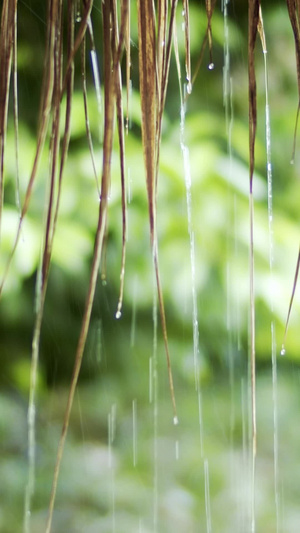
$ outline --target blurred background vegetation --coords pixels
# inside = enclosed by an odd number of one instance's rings
[[[207,50],[187,106],[184,140],[189,150],[192,185],[192,212],[196,251],[196,285],[199,321],[199,344],[202,393],[203,449],[199,440],[199,414],[194,384],[191,267],[183,161],[180,145],[180,98],[175,62],[173,57],[163,127],[158,194],[158,217],[160,264],[180,423],[173,428],[162,334],[158,326],[158,419],[149,400],[149,361],[153,353],[153,277],[148,224],[148,212],[140,133],[136,15],[132,9],[132,93],[130,99],[130,126],[126,141],[128,212],[127,258],[122,319],[116,320],[121,261],[122,221],[117,142],[114,151],[104,283],[99,282],[60,481],[53,531],[127,531],[209,531],[208,515],[214,531],[249,531],[247,445],[249,268],[247,49],[247,2],[229,2],[228,7],[232,119],[229,145],[223,98],[224,20],[219,4],[213,15],[213,71],[208,70],[209,57]],[[294,42],[286,8],[281,2],[264,2],[272,142],[274,269],[271,277],[269,263],[269,228],[266,169],[264,59],[259,42],[256,50],[258,106],[258,132],[256,145],[255,206],[255,274],[258,381],[258,428],[257,509],[258,531],[298,531],[300,488],[297,483],[299,432],[295,421],[299,413],[299,323],[300,299],[296,294],[286,346],[286,356],[278,361],[279,494],[280,500],[277,527],[274,488],[273,445],[274,391],[271,366],[271,319],[275,323],[278,355],[281,346],[299,246],[299,156],[291,166],[294,128],[298,101]],[[57,444],[86,295],[98,210],[98,195],[87,144],[80,77],[78,73],[72,111],[72,133],[43,321],[38,391],[38,464],[32,523],[33,531],[43,531]],[[1,452],[0,531],[9,533],[21,530],[26,473],[26,424],[36,269],[39,260],[48,157],[46,149],[28,214],[4,290],[0,311]],[[20,194],[22,203],[34,154],[43,63],[46,10],[45,3],[34,0],[19,3],[18,37],[19,41],[18,67],[20,130]],[[16,195],[13,117],[11,112],[7,138],[5,197],[1,249],[1,273],[10,252],[18,222]],[[196,2],[190,4],[192,69],[197,63],[206,26],[205,7]],[[98,109],[91,71],[88,75],[88,104],[98,172],[101,164],[101,136]],[[101,36],[96,28],[100,13],[96,2],[92,14],[101,73]],[[204,490],[208,466],[210,478],[210,513]],[[178,24],[179,46],[183,56],[184,45],[179,9]],[[108,443],[108,419],[116,425],[113,442]],[[159,521],[155,525],[155,504]]]

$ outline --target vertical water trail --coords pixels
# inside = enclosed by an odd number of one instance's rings
[[[230,196],[228,199],[228,204],[232,204],[232,219],[231,223],[232,227],[228,227],[229,236],[232,231],[234,236],[233,245],[233,250],[228,250],[228,255],[233,253],[233,257],[229,263],[229,267],[227,286],[227,328],[234,344],[233,349],[240,350],[240,323],[239,298],[238,289],[234,281],[234,268],[238,258],[237,241],[236,194],[229,191]],[[228,12],[227,7],[230,0],[224,0],[223,10],[224,22],[224,55],[223,78],[223,103],[225,111],[225,122],[227,142],[227,150],[229,161],[229,173],[232,174],[232,133],[234,121],[233,96],[233,81],[230,72],[229,30],[228,19]],[[234,357],[231,349],[229,361],[230,371],[230,381],[233,393],[234,377]]]
[[[267,179],[268,201],[269,244],[269,262],[271,286],[271,311],[272,315],[271,324],[271,343],[272,365],[272,378],[273,400],[273,438],[274,460],[274,489],[276,516],[276,531],[279,532],[279,509],[280,505],[279,498],[278,473],[278,428],[277,385],[277,369],[276,346],[276,340],[274,316],[274,299],[273,295],[275,294],[273,269],[274,263],[274,241],[273,218],[273,204],[272,181],[271,143],[270,112],[269,104],[268,85],[267,51],[265,39],[261,38],[263,48],[265,87],[265,112],[266,136]]]
[[[143,531],[143,522],[141,518],[139,520],[139,533],[142,533]]]
[[[196,262],[195,253],[195,236],[193,227],[192,212],[192,205],[191,174],[189,154],[189,150],[185,143],[185,105],[182,101],[181,108],[180,141],[181,149],[183,155],[184,173],[186,192],[187,207],[188,229],[190,240],[190,253],[191,275],[192,301],[193,331],[194,375],[195,373],[195,385],[198,401],[199,428],[200,438],[200,452],[204,462],[205,486],[205,498],[206,520],[207,533],[211,533],[212,529],[211,522],[210,493],[209,488],[209,478],[208,459],[204,457],[203,434],[202,404],[201,397],[200,374],[199,347],[199,335],[198,320],[197,297],[195,269]]]
[[[241,313],[240,298],[240,294],[238,285],[236,285],[234,298],[235,300],[235,320],[236,328],[235,326],[236,340],[236,344],[238,352],[241,352],[242,347],[241,332]],[[238,220],[237,211],[237,198],[234,194],[234,205],[233,209],[234,213],[234,233],[235,237],[234,242],[234,256],[235,264],[237,264],[239,255],[237,235]]]
[[[149,359],[149,403],[152,404],[153,402],[153,354]]]
[[[245,380],[242,376],[241,381],[241,402],[242,424],[242,468],[246,475],[246,479],[241,479],[241,488],[243,496],[245,495],[242,502],[241,523],[242,524],[241,531],[246,531],[250,528],[248,527],[247,512],[245,502],[248,502],[249,485],[249,481],[247,477],[249,472],[248,464],[247,441],[248,441],[247,434],[247,405],[248,403],[246,397],[247,391],[245,385]]]
[[[253,236],[254,222],[254,213],[253,194],[251,190],[249,199],[250,207],[250,288],[250,347],[251,359],[250,363],[249,374],[251,377],[249,381],[250,391],[249,399],[251,398],[249,410],[251,414],[251,441],[252,445],[251,456],[251,494],[250,498],[251,504],[251,533],[255,533],[256,529],[255,500],[255,482],[256,460],[257,432],[256,401],[256,387],[255,354],[255,313],[254,290],[254,251],[253,244],[254,240]]]
[[[137,463],[137,401],[135,398],[132,402],[132,412],[133,432],[133,466],[136,467]]]
[[[98,323],[96,331],[96,350],[95,348],[96,358],[97,364],[100,365],[102,358],[102,335],[103,337],[102,328],[102,321],[100,317],[98,320]]]
[[[190,253],[191,275],[192,303],[193,331],[193,344],[194,366],[195,387],[198,397],[199,420],[200,438],[200,447],[201,455],[203,458],[203,431],[202,408],[201,401],[200,378],[199,349],[199,336],[198,321],[197,298],[195,270],[195,239],[192,218],[192,204],[191,181],[191,172],[190,167],[189,152],[188,148],[185,144],[185,104],[182,100],[181,105],[180,140],[180,144],[183,157],[184,172],[184,176],[186,192],[188,227],[190,242]]]
[[[115,505],[115,474],[114,467],[113,448],[113,444],[115,436],[116,426],[116,406],[117,405],[113,404],[110,412],[108,415],[108,439],[109,459],[109,463],[108,465],[110,470],[111,476],[111,506],[112,528],[112,532],[116,533],[116,528]]]
[[[99,127],[99,140],[102,141],[103,135],[102,136],[101,126],[102,122],[100,119],[102,115],[102,103],[101,92],[100,77],[98,65],[97,54],[95,49],[92,49],[90,52],[91,57],[92,69],[94,80],[97,104],[99,120],[98,119]]]
[[[192,218],[192,206],[191,183],[191,172],[190,167],[189,152],[188,148],[185,144],[184,138],[185,132],[185,105],[182,103],[181,110],[180,141],[183,156],[184,174],[186,192],[188,223],[188,229],[190,240],[190,253],[191,273],[192,295],[193,330],[194,364],[195,389],[198,390],[199,384],[199,339],[198,322],[197,299],[196,289],[195,270],[195,239]]]
[[[224,34],[224,54],[223,77],[223,104],[225,111],[225,124],[227,140],[227,149],[229,158],[230,168],[230,173],[231,175],[232,159],[232,133],[234,117],[233,106],[233,83],[232,78],[230,72],[230,63],[229,36],[228,13],[227,7],[230,0],[223,0]]]
[[[149,390],[150,401],[153,403],[153,426],[154,430],[153,447],[153,529],[154,533],[158,533],[158,382],[157,359],[157,300],[156,279],[155,270],[153,267],[153,351],[152,356],[150,359],[150,381],[151,391]]]
[[[210,499],[209,478],[209,468],[208,461],[206,458],[204,461],[205,487],[205,498],[206,518],[206,525],[207,533],[211,533],[212,529],[211,520],[211,512]]]
[[[225,124],[227,140],[227,148],[230,166],[230,173],[231,175],[232,155],[231,135],[233,122],[232,109],[232,96],[230,72],[229,36],[227,4],[227,0],[224,0],[222,7],[223,11],[224,25],[224,49],[223,53],[224,57],[223,74],[223,103],[225,111]],[[233,324],[232,325],[231,294],[232,287],[231,270],[231,264],[229,258],[230,227],[227,228],[228,233],[227,244],[227,270],[226,274],[227,284],[227,317],[226,315],[227,330],[230,338],[231,335]],[[230,385],[232,385],[233,371],[233,365],[231,339],[229,338],[229,361]],[[228,202],[230,202],[231,198],[228,198]]]
[[[25,491],[24,512],[24,533],[30,533],[31,508],[35,487],[36,451],[36,401],[37,387],[38,365],[39,343],[42,315],[38,312],[42,305],[42,254],[41,257],[37,273],[35,303],[35,311],[37,318],[37,326],[35,329],[32,341],[32,362],[30,376],[30,382],[29,399],[27,417],[28,439],[28,479]]]
[[[31,506],[32,501],[32,497],[34,493],[35,479],[35,444],[36,446],[35,437],[35,424],[36,408],[35,401],[32,405],[30,410],[28,410],[27,420],[28,432],[28,461],[29,465],[28,480],[25,491],[24,514],[24,525],[23,529],[24,533],[30,533]]]
[[[127,136],[129,131],[132,127],[132,95],[133,91],[132,86],[132,80],[129,80],[128,84],[127,101],[127,108],[126,113],[127,113],[125,125],[125,129]]]
[[[227,234],[227,313],[226,321],[227,323],[229,382],[230,394],[229,437],[230,469],[229,480],[230,478],[230,490],[233,499],[238,497],[240,488],[235,466],[236,456],[234,452],[235,401],[234,389],[235,387],[235,371],[234,360],[235,354],[238,350],[239,325],[238,318],[239,314],[238,305],[238,291],[234,273],[235,267],[237,263],[237,237],[236,214],[236,195],[232,190],[228,182],[227,197],[227,201],[229,213],[228,219]],[[230,68],[230,60],[228,12],[228,6],[229,0],[223,0],[222,5],[224,24],[223,73],[223,104],[225,112],[225,123],[227,142],[227,154],[229,161],[229,171],[231,177],[232,171],[232,142],[233,116],[233,86]]]
[[[247,468],[247,473],[246,477],[247,481],[246,506],[247,528],[251,533],[255,533],[256,520],[255,513],[255,469],[256,449],[254,448],[253,417],[253,405],[252,382],[252,364],[250,359],[248,358],[247,384],[245,387],[245,412],[244,416],[245,424],[245,444],[243,445],[245,461]],[[249,324],[249,330],[251,330],[251,326]]]
[[[253,182],[255,166],[255,146],[257,126],[257,107],[256,84],[255,49],[257,34],[260,30],[260,4],[259,0],[249,0],[248,5],[248,102],[249,118],[248,122],[249,130],[249,282],[249,348],[248,352],[249,358],[249,376],[251,395],[250,409],[252,426],[251,437],[251,477],[251,532],[254,533],[256,528],[255,503],[255,482],[256,462],[257,440],[256,388],[256,356],[255,301],[255,282],[254,239],[254,205]]]
[[[227,142],[227,149],[231,176],[232,160],[232,139],[233,117],[233,100],[232,79],[230,75],[230,63],[229,40],[228,14],[227,7],[229,0],[224,0],[222,7],[224,20],[224,54],[223,77],[223,103],[225,111],[225,123]],[[231,344],[233,339],[232,339],[234,323],[232,304],[237,302],[232,302],[232,294],[233,290],[232,283],[232,265],[230,255],[231,252],[229,244],[232,227],[228,226],[227,230],[228,234],[227,254],[228,258],[227,263],[227,314],[226,318],[227,322],[227,329],[229,336],[229,344]],[[229,361],[230,383],[233,387],[233,375],[234,371],[233,364],[233,357],[232,350],[233,346],[229,346]],[[232,193],[228,188],[228,204],[230,205],[232,198]],[[236,228],[235,224],[233,228],[234,234],[234,241],[236,245]],[[236,199],[234,195],[233,200],[233,211],[235,211],[235,203]],[[233,215],[233,220],[235,223],[235,218]]]
[[[179,440],[176,440],[175,443],[175,457],[178,462],[179,459]]]
[[[135,344],[136,324],[136,309],[137,289],[137,280],[135,277],[134,284],[133,293],[132,312],[131,326],[130,335],[130,348],[133,348]]]
[[[274,458],[274,494],[275,498],[276,520],[276,533],[279,533],[280,519],[280,515],[279,478],[278,471],[279,473],[278,464],[278,403],[277,380],[277,357],[276,352],[275,331],[275,327],[274,320],[272,320],[271,325],[272,349],[272,380],[273,402],[273,436]]]

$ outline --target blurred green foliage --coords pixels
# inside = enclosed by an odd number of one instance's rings
[[[229,2],[230,68],[233,113],[229,141],[223,103],[224,21],[218,8],[213,16],[213,49],[215,70],[208,71],[208,50],[187,103],[184,140],[189,152],[191,173],[192,223],[195,236],[196,264],[195,281],[199,318],[199,350],[206,432],[206,456],[210,459],[213,526],[218,531],[240,531],[249,488],[240,483],[232,500],[232,476],[239,481],[242,461],[241,441],[245,436],[245,405],[248,401],[244,379],[248,348],[249,264],[247,49],[247,2]],[[148,403],[149,360],[153,352],[153,295],[155,287],[150,246],[147,200],[140,133],[136,23],[132,24],[132,92],[130,96],[130,127],[126,142],[128,217],[127,256],[122,319],[116,320],[121,260],[122,227],[121,198],[117,141],[114,147],[105,268],[106,282],[99,281],[83,364],[77,402],[74,407],[53,531],[111,531],[112,473],[108,468],[107,415],[114,403],[118,406],[117,440],[114,452],[116,484],[117,531],[152,531],[153,463],[153,406]],[[264,60],[259,42],[257,48],[258,133],[256,145],[255,224],[256,349],[259,375],[258,402],[259,447],[263,447],[258,481],[259,523],[261,530],[275,531],[272,476],[272,416],[270,379],[262,370],[271,363],[271,319],[275,321],[279,353],[291,291],[299,243],[299,156],[291,166],[294,126],[298,101],[294,46],[287,14],[281,2],[265,2],[264,20],[268,47],[268,75],[272,141],[274,266],[270,277],[269,252],[270,245],[266,172]],[[198,424],[197,399],[186,391],[194,391],[194,359],[190,244],[183,162],[180,144],[180,105],[176,63],[172,60],[161,151],[158,200],[159,258],[181,427],[180,444],[184,460],[171,465],[170,449],[174,450],[174,429],[171,425],[169,394],[161,331],[158,326],[159,422],[160,514],[161,531],[172,531],[180,524],[180,530],[199,531],[199,520],[205,516],[204,471],[194,468],[199,459]],[[66,395],[65,386],[69,384],[86,294],[99,204],[98,193],[87,145],[79,69],[73,102],[71,143],[64,180],[43,322],[39,371],[38,472],[33,531],[41,531],[44,523],[55,454]],[[10,393],[0,397],[0,434],[4,459],[0,463],[1,478],[5,480],[0,493],[0,531],[17,531],[22,515],[26,467],[26,417],[37,264],[41,250],[48,154],[45,149],[31,204],[5,286],[0,309],[0,339],[1,383]],[[20,2],[19,21],[20,195],[22,204],[34,155],[45,33],[45,3],[34,0],[29,3]],[[298,376],[296,371],[292,380],[279,382],[280,428],[285,444],[281,459],[288,463],[284,475],[287,531],[297,531],[299,489],[294,482],[299,440],[298,425],[287,421],[296,419]],[[11,251],[19,217],[16,205],[15,163],[13,123],[10,117],[7,139],[5,196],[0,261],[1,275]],[[280,358],[280,365],[295,369],[299,363],[299,298],[296,294],[288,337],[286,358]],[[88,108],[99,178],[103,151],[97,101],[89,71]],[[192,66],[196,66],[206,22],[204,9],[195,2],[191,6]],[[139,427],[138,468],[132,467],[132,398],[137,399]],[[101,34],[95,33],[101,71]],[[180,13],[178,23],[179,47],[183,53]],[[228,392],[228,382],[237,376],[234,387]],[[100,14],[95,10],[95,29]]]

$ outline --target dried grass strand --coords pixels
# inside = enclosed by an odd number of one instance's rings
[[[168,342],[167,330],[164,303],[159,270],[157,232],[157,217],[156,206],[159,148],[161,133],[161,124],[165,94],[165,86],[168,76],[167,68],[169,64],[163,50],[160,49],[162,41],[166,42],[166,5],[161,7],[159,14],[159,24],[158,33],[160,41],[158,45],[159,49],[157,52],[157,46],[155,30],[156,22],[154,6],[152,0],[138,0],[139,63],[140,91],[142,118],[142,138],[146,178],[151,244],[157,287],[161,322],[167,362],[169,384],[174,417],[177,421],[177,413],[171,364]],[[170,28],[169,36],[173,35],[172,27]],[[177,3],[173,1],[173,9]]]
[[[1,225],[3,205],[4,195],[4,164],[6,137],[9,94],[9,92],[11,73],[12,57],[16,58],[16,28],[17,6],[17,0],[4,0],[2,8],[0,35],[1,33],[0,48],[0,132],[0,236],[1,234]]]
[[[105,0],[102,4],[104,56],[104,130],[101,193],[98,221],[91,272],[81,329],[76,352],[72,378],[64,418],[62,431],[59,443],[54,471],[46,528],[46,533],[50,533],[51,529],[54,506],[61,461],[68,429],[70,416],[79,374],[90,321],[102,251],[107,218],[108,198],[110,185],[111,165],[111,160],[113,141],[115,107],[116,91],[115,93],[116,82],[123,44],[122,36],[120,31],[120,39],[116,49],[115,49],[111,40],[111,34],[113,29],[111,25],[114,18],[112,14],[112,6],[110,0]],[[127,0],[122,3],[122,11],[121,20],[125,15]]]

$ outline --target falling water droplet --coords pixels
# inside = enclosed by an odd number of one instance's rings
[[[283,344],[281,350],[280,355],[283,356],[286,354],[286,350],[284,346]]]
[[[173,423],[176,427],[179,423],[179,421],[177,416],[174,416],[173,421]]]
[[[293,165],[294,165],[294,159],[293,157],[290,161],[290,164]]]
[[[211,62],[210,64],[209,62],[208,68],[209,70],[213,70],[215,66],[213,62]]]
[[[187,86],[186,89],[187,93],[190,94],[192,93],[192,83],[188,80]]]
[[[81,22],[81,16],[79,11],[76,16],[76,22]]]
[[[121,311],[119,310],[118,309],[115,315],[115,317],[116,319],[120,319],[122,315]]]

